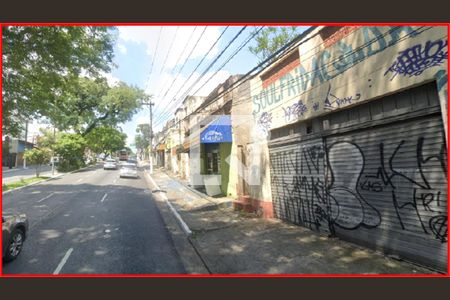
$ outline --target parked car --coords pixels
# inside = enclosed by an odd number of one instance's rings
[[[117,162],[113,159],[107,159],[104,164],[104,170],[111,169],[112,169],[116,170],[117,168]]]
[[[3,260],[7,262],[11,261],[17,258],[21,251],[28,232],[28,226],[29,226],[27,218],[25,214],[18,215],[8,215],[2,216],[2,256]]]
[[[120,178],[127,177],[138,178],[137,168],[136,164],[126,163],[124,164],[123,164],[121,169],[120,170]]]

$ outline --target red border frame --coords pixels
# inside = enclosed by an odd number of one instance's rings
[[[272,277],[276,278],[281,277],[296,277],[300,278],[309,277],[316,278],[320,277],[327,278],[341,277],[348,278],[372,278],[376,277],[389,278],[423,278],[450,277],[449,268],[450,270],[450,252],[448,248],[447,255],[447,274],[60,274],[56,275],[48,274],[3,274],[3,261],[0,265],[0,277],[10,278],[15,277],[39,278],[66,277],[74,278],[83,277],[97,278],[98,277],[105,278],[109,277],[114,278],[118,277],[129,278],[149,277],[176,278],[191,277],[198,278],[208,277],[225,278],[245,278],[254,277],[259,278]],[[60,22],[48,23],[8,22],[0,23],[0,35],[2,35],[2,30],[3,26],[245,26],[268,26],[340,26],[344,25],[353,26],[371,26],[408,25],[447,26],[447,38],[450,32],[450,23],[404,23],[400,22],[384,23],[325,23],[321,22],[315,23],[280,23],[276,22],[270,23],[262,23],[258,22],[252,23],[212,23],[208,22],[192,23],[185,22],[179,23],[125,23],[121,22],[115,23],[66,23]],[[447,204],[447,222],[450,223],[449,209]],[[0,211],[3,211],[2,206],[2,196],[0,196]],[[447,202],[450,188],[447,181]],[[447,130],[450,119],[447,110]],[[0,39],[0,52],[2,52],[2,39]],[[447,58],[447,74],[450,65]],[[447,179],[450,175],[450,171],[447,167]],[[0,69],[2,69],[2,59],[0,59]],[[450,94],[447,87],[447,100]],[[2,79],[0,76],[0,87],[2,87]],[[448,151],[448,132],[446,139]],[[2,112],[2,107],[0,104],[0,112]],[[2,154],[2,149],[0,149],[0,154]],[[0,233],[1,238],[3,233]]]

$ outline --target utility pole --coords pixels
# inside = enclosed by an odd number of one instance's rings
[[[26,120],[25,133],[25,144],[24,148],[26,151],[27,147],[27,143],[28,129],[28,120]],[[23,169],[27,169],[26,164],[26,158],[23,158]]]
[[[153,160],[152,153],[153,155],[152,142],[153,138],[152,119],[153,119],[152,112],[152,107],[154,104],[155,103],[151,102],[151,98],[148,98],[148,102],[142,102],[142,105],[148,105],[149,107],[150,116],[149,137],[150,144],[149,147],[150,147],[149,152],[149,164],[150,166],[149,169],[151,175],[153,172]]]
[[[153,174],[153,142],[152,144],[153,139],[153,135],[152,120],[153,119],[152,114],[152,106],[155,104],[150,101],[149,103],[150,119],[150,140],[149,160],[150,166],[150,174]]]
[[[56,141],[55,136],[55,131],[56,129],[54,125],[53,128],[53,143],[54,143],[52,147],[52,159],[51,157],[52,161],[52,177],[54,176],[55,166],[55,153],[54,146]]]

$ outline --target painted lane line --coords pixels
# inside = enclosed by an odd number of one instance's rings
[[[73,251],[73,248],[70,248],[66,253],[65,255],[53,273],[55,275],[59,274],[63,267],[67,261],[69,257]]]
[[[107,193],[105,193],[105,194],[101,200],[102,203],[106,198],[107,196]]]
[[[47,196],[37,201],[39,203],[49,198],[55,194],[53,193],[52,193]]]
[[[159,193],[161,198],[164,200],[175,217],[180,224],[185,233],[189,236],[193,233],[192,232],[188,226],[184,221],[177,211],[172,205],[165,194],[163,193]],[[154,186],[159,190],[160,190],[159,186],[157,185],[155,181],[149,173],[145,169],[145,174],[152,184]]]

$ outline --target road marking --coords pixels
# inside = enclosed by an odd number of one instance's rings
[[[65,255],[53,273],[55,275],[59,274],[61,270],[67,261],[69,257],[73,251],[73,248],[70,248],[66,253]]]
[[[188,226],[184,221],[176,210],[169,201],[165,193],[160,193],[160,197],[164,200],[169,207],[172,212],[178,221],[181,225],[186,234],[189,236],[193,233],[192,232]],[[149,179],[154,187],[156,187],[157,190],[161,191],[161,190],[152,177],[147,171],[148,170],[145,170],[145,174]]]
[[[37,201],[39,203],[49,198],[55,194],[53,193],[52,193],[47,196]]]
[[[101,200],[102,203],[106,198],[107,196],[107,193],[105,193],[105,194]]]

